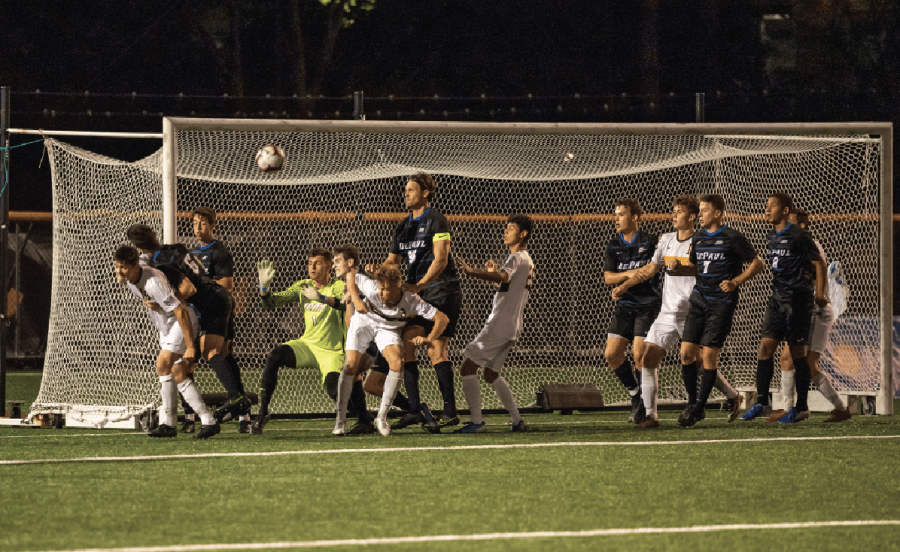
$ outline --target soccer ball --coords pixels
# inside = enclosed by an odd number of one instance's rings
[[[285,151],[279,146],[270,144],[264,146],[257,152],[256,161],[258,168],[262,171],[274,171],[279,170],[283,167],[285,160]]]

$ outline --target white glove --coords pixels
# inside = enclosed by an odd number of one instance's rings
[[[259,290],[263,293],[267,292],[272,281],[277,273],[275,269],[274,262],[267,260],[262,260],[258,262],[257,266],[259,278]]]
[[[325,297],[316,290],[313,286],[309,286],[302,291],[303,295],[308,299],[312,301],[318,301],[316,302],[326,303]]]

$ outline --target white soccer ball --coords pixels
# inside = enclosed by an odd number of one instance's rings
[[[280,170],[283,166],[286,158],[284,150],[279,146],[270,144],[264,146],[257,152],[256,161],[258,168],[262,171],[273,171]]]

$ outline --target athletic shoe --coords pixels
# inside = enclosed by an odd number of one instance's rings
[[[637,393],[636,395],[631,397],[631,412],[628,421],[637,424],[643,422],[646,417],[646,409],[642,399],[641,393]]]
[[[421,423],[423,422],[423,418],[421,414],[415,414],[409,412],[403,416],[392,425],[390,429],[396,430],[403,429],[412,425]]]
[[[764,421],[770,423],[776,422],[783,416],[789,412],[784,409],[779,409],[777,410],[773,410],[769,416],[764,419]]]
[[[689,417],[692,410],[693,410],[694,406],[693,404],[688,404],[683,410],[679,416],[678,423],[680,424]]]
[[[705,408],[699,408],[695,406],[684,420],[679,419],[679,424],[683,427],[691,427],[696,424],[696,423],[705,419]]]
[[[742,403],[743,399],[742,395],[738,394],[735,398],[727,399],[725,403],[725,410],[729,411],[729,416],[726,422],[730,423],[734,421],[738,416],[740,412],[740,407]]]
[[[195,433],[196,429],[195,422],[194,420],[185,420],[185,421],[181,429],[182,433]]]
[[[332,434],[336,436],[342,436],[346,434],[345,426],[345,422],[336,422],[334,429],[332,430]]]
[[[835,409],[830,412],[829,418],[825,420],[825,423],[833,423],[845,421],[851,419],[852,413],[846,408],[842,410],[840,409]]]
[[[796,407],[792,407],[782,418],[778,419],[778,423],[783,424],[793,424],[798,423],[808,418],[810,414],[809,410],[803,411],[799,411]]]
[[[452,416],[446,414],[442,414],[440,419],[439,426],[442,428],[458,425],[461,421],[457,413]]]
[[[215,423],[210,425],[204,425],[194,438],[197,439],[207,439],[216,435],[220,433],[221,427],[219,423]]]
[[[376,417],[374,422],[376,427],[381,435],[385,437],[391,435],[391,427],[388,423],[386,419],[382,418]]]
[[[220,406],[214,411],[214,416],[218,423],[222,423],[230,421],[237,418],[242,415],[249,413],[252,406],[251,401],[244,396],[239,397],[239,398],[229,401]]]
[[[251,424],[252,424],[251,420],[239,420],[239,433],[244,434],[249,434],[251,431]]]
[[[376,428],[372,422],[360,422],[355,425],[349,432],[350,435],[360,435],[373,434],[376,432]]]
[[[512,425],[511,431],[514,432],[525,432],[527,429],[523,419],[520,419],[518,423]]]
[[[742,415],[738,418],[742,421],[752,421],[758,417],[766,415],[769,412],[771,412],[771,407],[766,406],[756,403]]]
[[[647,416],[641,423],[637,425],[637,428],[641,430],[656,429],[660,427],[659,421],[653,417]]]
[[[457,429],[454,433],[466,434],[481,433],[485,432],[486,422],[476,423],[470,421],[463,424],[461,428]]]
[[[440,424],[435,420],[431,411],[425,402],[420,404],[422,420],[422,427],[426,430],[433,434],[440,433]]]
[[[163,424],[158,426],[158,427],[147,432],[148,436],[153,437],[168,438],[177,436],[177,428]]]
[[[250,434],[262,434],[265,425],[269,422],[271,418],[271,414],[266,414],[265,416],[261,416],[257,415],[257,419],[250,427]]]

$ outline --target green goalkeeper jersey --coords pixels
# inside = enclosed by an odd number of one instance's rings
[[[338,351],[343,351],[345,335],[344,312],[333,308],[323,303],[306,298],[302,293],[304,289],[315,285],[313,280],[305,279],[295,283],[286,290],[261,297],[261,302],[263,309],[268,310],[299,303],[304,309],[305,332],[300,339],[311,345],[324,349]],[[339,303],[344,295],[345,282],[332,278],[326,287],[316,290],[323,296],[334,297]]]

